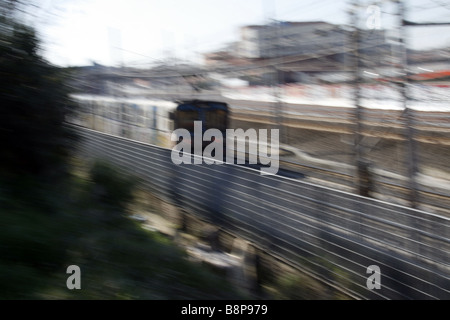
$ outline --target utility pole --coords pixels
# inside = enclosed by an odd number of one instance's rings
[[[400,34],[401,64],[403,70],[402,75],[402,79],[400,83],[400,88],[403,100],[404,114],[405,118],[407,141],[407,160],[409,183],[409,199],[411,207],[417,208],[418,198],[416,175],[418,171],[416,147],[415,134],[415,124],[413,110],[408,105],[408,91],[410,75],[408,65],[408,61],[406,37],[406,27],[408,24],[405,18],[406,14],[406,8],[402,0],[397,0]]]
[[[278,68],[276,64],[283,61],[282,55],[280,51],[280,41],[281,27],[280,22],[276,18],[276,4],[274,0],[262,0],[263,10],[265,13],[266,24],[263,28],[262,35],[263,53],[267,62],[267,75],[269,76],[268,85],[273,90],[272,93],[276,101],[272,105],[272,114],[275,124],[275,128],[279,130],[280,143],[284,143],[287,142],[285,138],[285,129],[283,125],[283,105],[280,96],[284,80],[282,68]]]
[[[356,167],[355,175],[356,175],[355,187],[359,195],[368,196],[370,187],[369,170],[368,165],[364,158],[362,146],[362,117],[361,96],[360,85],[362,82],[362,75],[360,65],[361,60],[360,53],[360,37],[361,37],[359,25],[359,13],[358,15],[359,4],[358,0],[354,0],[351,5],[350,12],[351,23],[354,29],[350,33],[352,48],[353,46],[354,74],[354,83],[353,85],[354,93],[355,115],[354,148]]]
[[[279,131],[280,143],[286,143],[283,122],[283,104],[281,98],[282,87],[284,84],[284,77],[282,68],[278,68],[276,64],[280,63],[282,67],[283,58],[279,48],[281,48],[280,37],[282,38],[281,22],[277,20],[274,20],[275,24],[276,24],[275,29],[275,53],[273,59],[274,84],[275,107],[275,115],[276,127]]]

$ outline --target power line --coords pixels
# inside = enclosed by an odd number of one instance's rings
[[[192,75],[204,75],[212,72],[223,73],[231,73],[238,74],[246,71],[272,68],[278,65],[278,69],[284,71],[282,65],[285,64],[304,61],[321,58],[334,55],[340,53],[347,53],[354,52],[354,48],[348,47],[340,51],[338,51],[331,49],[326,49],[320,50],[313,54],[300,56],[296,55],[272,58],[265,61],[261,61],[257,62],[253,65],[249,65],[235,68],[225,67],[208,68],[195,71]],[[141,75],[119,72],[114,72],[115,75],[127,77],[156,78],[162,78],[179,77],[182,72],[179,70],[176,72],[169,71],[168,73],[155,71],[153,75]],[[373,45],[360,46],[359,49],[362,50],[377,47],[379,44],[371,44]],[[354,68],[344,69],[343,71],[353,71]],[[184,73],[188,75],[189,71]]]
[[[304,11],[304,10],[308,9],[308,11],[313,11],[318,9],[322,9],[327,2],[337,2],[334,0],[321,0],[317,1],[314,1],[305,5],[301,6],[297,6],[288,10],[285,11],[278,16],[286,16],[286,15],[290,16],[293,14],[297,14],[300,10]],[[312,10],[307,8],[314,7]]]

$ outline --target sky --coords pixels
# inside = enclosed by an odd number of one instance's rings
[[[263,24],[272,20],[297,21],[323,21],[339,24],[349,24],[350,20],[348,12],[351,1],[345,0],[113,0],[41,0],[38,7],[29,18],[29,22],[35,26],[43,41],[43,54],[51,63],[62,66],[89,65],[93,62],[108,65],[143,65],[169,59],[189,60],[201,63],[201,54],[219,49],[240,38],[239,29],[243,26],[253,24]],[[439,21],[450,22],[450,0],[408,0],[408,18],[415,21]],[[416,28],[408,33],[408,43],[415,48],[435,48],[442,44],[450,45],[450,26],[438,28]],[[380,26],[385,29],[391,29],[397,20],[396,7],[386,0],[375,1],[359,0],[359,13],[361,26],[364,27],[371,13],[366,10],[371,5],[376,4],[380,9]]]

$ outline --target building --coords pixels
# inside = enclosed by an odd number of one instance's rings
[[[320,52],[327,53],[340,53],[344,52],[348,42],[348,35],[342,27],[324,22],[277,22],[266,25],[255,25],[245,26],[241,28],[241,39],[239,49],[239,55],[246,58],[251,59],[271,58],[283,56],[304,55],[316,54]]]

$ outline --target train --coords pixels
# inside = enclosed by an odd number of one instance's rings
[[[67,122],[94,130],[113,135],[158,146],[163,148],[172,149],[172,162],[177,163],[215,163],[232,163],[254,165],[261,170],[262,174],[276,174],[279,169],[279,159],[280,151],[287,152],[279,148],[278,129],[275,135],[271,128],[270,139],[267,133],[267,129],[251,130],[229,129],[230,109],[226,102],[210,100],[179,100],[173,101],[79,94],[74,94],[70,96],[78,105],[74,113]],[[204,137],[211,135],[211,131],[215,133],[209,139]],[[178,136],[178,132],[183,132],[187,135]],[[184,138],[188,138],[191,142],[185,142]],[[209,135],[204,134],[209,130]]]
[[[206,100],[178,100],[172,101],[166,100],[146,99],[93,95],[85,94],[72,94],[71,98],[77,103],[77,108],[67,122],[94,130],[166,148],[173,148],[177,142],[170,139],[174,129],[185,129],[190,132],[194,142],[194,121],[202,121],[202,133],[211,128],[218,129],[225,137],[225,131],[228,126],[229,118],[229,108],[227,103],[218,101]]]

